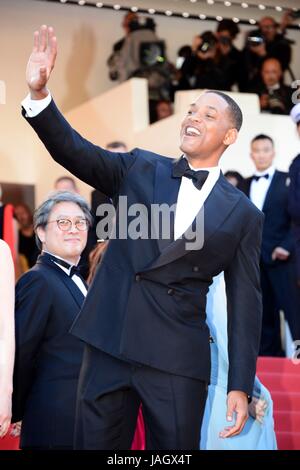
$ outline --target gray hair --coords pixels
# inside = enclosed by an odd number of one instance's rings
[[[93,219],[92,217],[87,203],[83,197],[77,194],[66,191],[57,191],[52,193],[46,201],[45,201],[35,210],[33,222],[36,240],[36,243],[39,249],[42,249],[42,244],[38,237],[37,232],[38,227],[46,228],[48,222],[50,214],[55,205],[64,202],[69,202],[77,204],[84,214],[91,227]]]

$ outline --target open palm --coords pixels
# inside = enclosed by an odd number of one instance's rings
[[[57,51],[57,43],[53,28],[42,25],[39,31],[35,31],[34,36],[34,46],[27,65],[26,76],[27,82],[30,89],[37,92],[44,89],[49,79],[51,72],[54,67]]]

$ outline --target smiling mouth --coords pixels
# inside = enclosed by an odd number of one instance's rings
[[[192,126],[187,126],[185,129],[184,135],[190,137],[197,137],[201,136],[201,135],[200,131],[196,128]]]

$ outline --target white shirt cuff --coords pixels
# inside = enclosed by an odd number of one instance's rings
[[[32,118],[36,116],[42,112],[50,103],[52,99],[51,93],[49,92],[47,96],[43,99],[39,100],[32,100],[29,93],[26,97],[22,102],[21,104],[24,109],[25,109],[26,113],[26,117]]]

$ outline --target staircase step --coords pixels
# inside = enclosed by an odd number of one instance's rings
[[[285,358],[261,357],[259,357],[257,363],[257,372],[268,372],[285,373],[298,375],[300,378],[300,364],[294,364],[291,359]]]
[[[294,374],[285,373],[265,372],[258,372],[258,376],[262,383],[271,391],[284,391],[289,393],[292,392],[300,392],[300,373],[299,377]]]
[[[285,432],[296,432],[294,433],[300,432],[300,412],[298,412],[292,411],[294,412],[286,411],[276,411],[276,409],[274,413],[275,429],[276,431]]]
[[[300,432],[294,433],[296,432],[285,432],[277,431],[276,434],[278,449],[281,450],[300,450]]]
[[[271,389],[271,395],[273,400],[274,408],[275,411],[285,411],[289,413],[293,412],[295,410],[300,410],[300,392],[290,392],[288,393],[284,391],[272,391]]]

